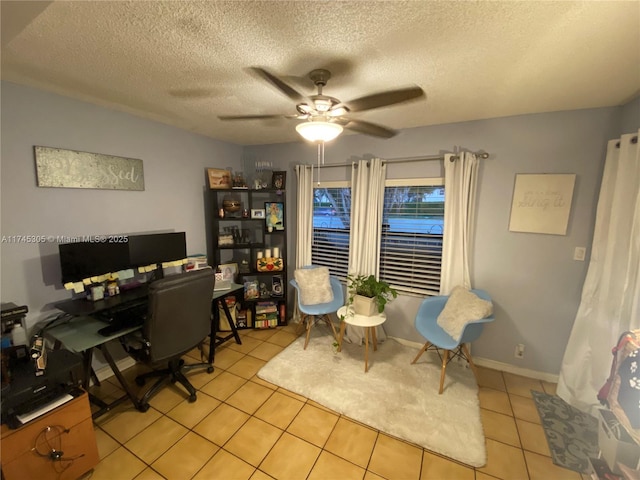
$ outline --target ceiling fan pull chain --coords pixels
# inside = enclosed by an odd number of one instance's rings
[[[322,159],[322,164],[324,164],[324,142],[319,142],[318,145],[318,162],[317,185],[319,188],[320,184],[320,169],[321,161]]]

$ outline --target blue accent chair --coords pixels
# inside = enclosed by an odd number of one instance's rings
[[[338,309],[344,305],[344,297],[343,286],[337,278],[330,276],[330,282],[333,293],[333,301],[321,304],[307,305],[301,303],[300,287],[294,279],[290,280],[290,284],[297,289],[297,300],[299,309],[302,314],[302,319],[306,329],[306,337],[304,347],[306,350],[309,340],[311,329],[316,322],[321,319],[331,328],[334,337],[337,342],[338,336],[334,325],[328,315],[332,313],[336,313]]]
[[[434,296],[424,299],[417,313],[415,320],[415,326],[418,331],[427,341],[415,358],[411,363],[415,364],[422,354],[429,349],[435,349],[441,358],[442,362],[439,390],[440,395],[443,391],[446,367],[450,360],[456,357],[466,359],[477,378],[477,371],[470,354],[467,344],[477,340],[481,334],[485,324],[494,320],[494,315],[479,320],[469,321],[464,327],[459,342],[453,338],[437,324],[437,318],[442,311],[449,297],[445,296]],[[472,292],[482,299],[492,301],[487,292],[473,288]],[[445,350],[442,355],[439,350]]]

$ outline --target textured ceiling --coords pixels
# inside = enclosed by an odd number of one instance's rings
[[[301,93],[312,94],[315,88],[305,76],[314,68],[328,68],[334,74],[323,92],[344,101],[368,94],[418,84],[426,93],[426,99],[360,113],[356,118],[397,129],[522,114],[621,105],[635,97],[640,90],[640,2],[434,1],[276,1],[109,1],[1,2],[2,38],[2,79],[39,88],[183,128],[225,141],[245,145],[300,141],[294,129],[296,120],[218,121],[217,115],[295,114],[295,103],[247,69],[252,66],[261,66],[276,74]]]

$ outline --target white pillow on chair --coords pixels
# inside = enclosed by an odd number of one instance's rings
[[[459,341],[464,327],[468,322],[484,318],[492,314],[493,308],[492,302],[482,299],[472,292],[461,286],[456,286],[452,291],[446,303],[444,308],[437,319],[438,325],[450,335],[454,340]]]
[[[299,287],[301,303],[305,305],[313,305],[331,302],[334,298],[329,277],[329,269],[326,267],[313,267],[315,268],[298,269],[294,271],[294,276]]]

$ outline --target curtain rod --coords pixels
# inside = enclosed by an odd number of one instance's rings
[[[392,159],[383,159],[383,163],[404,163],[421,161],[444,160],[444,155],[437,155],[433,156],[404,157],[390,158]],[[314,165],[315,168],[346,167],[350,167],[352,164],[352,162],[346,162],[348,163],[334,164]],[[489,154],[485,152],[475,154],[481,159],[485,159],[489,158]],[[459,156],[452,156],[451,161],[459,160]]]

